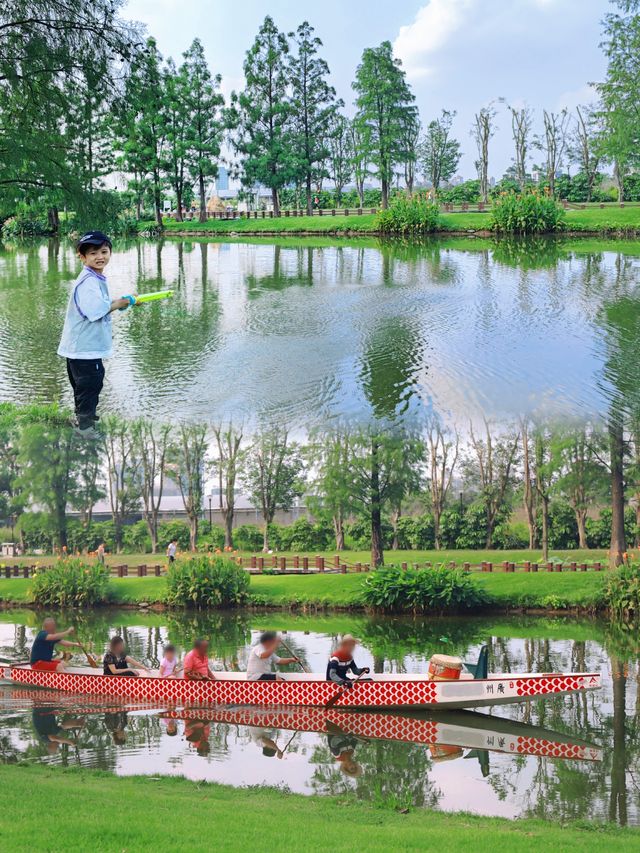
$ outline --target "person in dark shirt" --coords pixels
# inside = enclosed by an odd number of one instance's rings
[[[348,676],[349,671],[356,676],[371,672],[368,667],[360,668],[356,665],[353,659],[353,655],[355,648],[359,641],[350,634],[346,634],[341,639],[336,649],[331,656],[327,667],[326,676],[326,680],[331,681],[345,687],[352,687],[352,680]]]
[[[38,633],[32,646],[30,660],[32,670],[63,671],[65,668],[63,660],[53,660],[54,649],[57,643],[65,647],[75,647],[80,648],[80,644],[64,639],[75,631],[73,627],[57,633],[55,620],[47,617],[42,624],[42,629]]]
[[[103,671],[104,675],[126,676],[138,676],[139,672],[134,667],[148,671],[146,667],[131,657],[126,655],[126,650],[124,640],[118,636],[111,638],[109,651],[104,655],[103,662]]]

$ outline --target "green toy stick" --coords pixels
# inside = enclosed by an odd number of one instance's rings
[[[168,298],[172,297],[174,292],[173,290],[167,290],[163,291],[160,291],[143,294],[136,296],[136,303],[145,303]]]

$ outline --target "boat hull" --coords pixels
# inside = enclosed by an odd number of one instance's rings
[[[200,706],[324,707],[331,701],[334,707],[354,709],[457,709],[492,706],[596,689],[600,687],[600,675],[596,673],[545,674],[497,676],[487,679],[432,682],[421,676],[375,676],[369,681],[360,681],[345,691],[333,683],[312,675],[288,675],[286,681],[247,681],[241,673],[222,673],[215,681],[194,681],[178,678],[105,676],[94,670],[56,672],[36,671],[27,666],[2,667],[2,676],[16,684],[50,689],[84,695],[119,697],[134,701],[150,701],[162,704]]]

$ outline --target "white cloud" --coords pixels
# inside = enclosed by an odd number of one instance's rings
[[[431,56],[444,47],[455,33],[464,26],[466,17],[477,5],[477,0],[431,0],[420,9],[412,23],[401,27],[394,43],[394,53],[402,62],[409,76],[414,78],[426,75],[432,71]]]

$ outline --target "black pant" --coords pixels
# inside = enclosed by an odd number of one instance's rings
[[[276,679],[276,673],[264,673],[259,677],[258,681],[275,681]]]
[[[96,411],[103,384],[105,373],[102,359],[67,359],[67,373],[73,390],[76,414],[79,428],[84,429],[93,426],[96,419]]]

